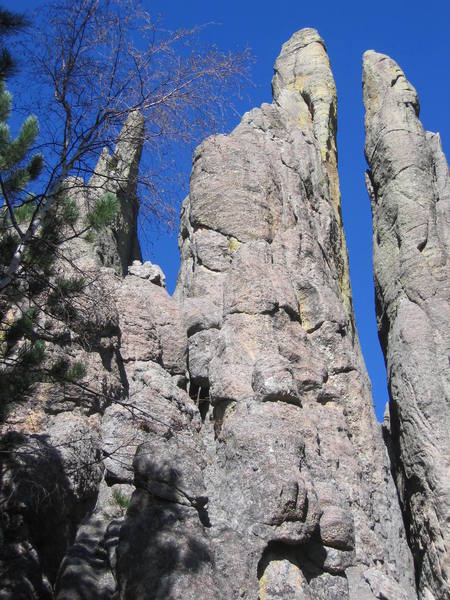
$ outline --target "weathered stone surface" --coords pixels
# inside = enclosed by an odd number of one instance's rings
[[[103,600],[108,600],[112,598],[117,586],[115,578],[116,558],[116,551],[125,513],[132,494],[133,488],[127,485],[116,485],[109,487],[103,482],[100,488],[96,506],[92,513],[80,524],[74,543],[69,549],[61,564],[55,588],[55,596],[57,600],[82,600],[88,598]]]
[[[419,595],[429,600],[447,597],[450,593],[449,571],[450,535],[449,525],[450,503],[449,386],[448,372],[450,308],[449,245],[450,184],[447,164],[441,149],[438,134],[425,132],[419,120],[419,104],[416,92],[396,63],[387,56],[370,51],[364,54],[363,68],[366,138],[365,152],[369,167],[366,179],[372,206],[374,233],[374,269],[379,336],[386,359],[391,400],[389,425],[391,449],[399,494],[403,507],[409,540],[414,555]]]
[[[197,333],[189,337],[188,359],[188,367],[191,384],[199,386],[209,386],[209,366],[212,359],[216,353],[218,338],[218,331],[214,329],[208,329]]]
[[[412,565],[386,451],[373,412],[369,386],[354,326],[346,252],[341,220],[336,151],[336,93],[324,44],[315,30],[301,30],[285,44],[275,66],[274,103],[248,112],[230,136],[217,136],[204,141],[195,152],[189,198],[184,202],[179,240],[182,260],[175,297],[181,306],[215,306],[213,320],[201,316],[201,310],[185,309],[188,326],[188,367],[193,380],[201,389],[202,424],[199,435],[205,449],[203,473],[209,525],[205,531],[217,565],[213,578],[225,598],[351,598],[358,587],[366,586],[370,598],[376,598],[379,591],[367,583],[363,572],[372,567],[407,596],[415,598]],[[358,568],[357,575],[347,578],[346,571]]]
[[[216,588],[214,578],[214,557],[209,547],[206,531],[200,522],[196,509],[172,502],[165,502],[140,489],[134,493],[127,520],[121,530],[121,541],[119,547],[119,575],[120,599],[133,600],[140,598],[152,598],[160,600],[177,599],[195,600],[202,597],[215,600],[225,597]],[[177,476],[174,472],[174,483]]]
[[[184,298],[182,302],[182,310],[186,329],[188,336],[192,336],[197,332],[203,330],[220,328],[222,321],[222,311],[221,306],[216,305],[207,297],[199,297],[197,298]]]
[[[113,156],[109,155],[108,150],[104,148],[93,174],[89,182],[90,196],[91,202],[106,193],[111,192],[116,194],[120,204],[119,214],[114,225],[101,232],[96,241],[96,254],[102,264],[108,267],[112,267],[119,274],[126,274],[128,267],[135,260],[141,260],[141,253],[137,235],[137,216],[139,206],[137,196],[138,173],[144,138],[144,117],[138,112],[131,112],[127,118],[121,132]]]
[[[87,513],[77,530],[76,536],[61,563],[55,589],[58,600],[113,598],[118,592],[118,565],[116,553],[127,508],[136,485],[170,505],[182,502],[193,510],[196,518],[206,502],[202,477],[202,454],[199,448],[198,432],[200,421],[197,408],[187,394],[177,386],[180,374],[186,373],[186,335],[181,312],[159,282],[153,283],[137,269],[137,273],[131,274],[115,284],[113,298],[117,308],[118,338],[114,351],[121,372],[122,394],[111,398],[97,417],[96,428],[95,460],[85,470],[80,463],[86,453],[88,432],[71,445],[69,456],[74,462],[75,472],[86,477],[90,469],[101,468],[100,478],[93,482],[92,491],[95,508]],[[177,486],[173,485],[171,465],[176,465]],[[57,429],[60,435],[68,437],[68,430]],[[152,541],[150,529],[148,540]]]
[[[370,568],[365,570],[359,567],[353,567],[348,569],[346,574],[349,582],[350,600],[372,600],[374,597],[378,599],[381,598],[389,600],[406,600],[410,598],[400,586],[390,579],[385,578],[382,572],[376,568]]]
[[[1,523],[2,543],[0,554],[0,570],[2,574],[2,598],[25,598],[32,597],[53,598],[52,587],[61,560],[70,544],[80,518],[94,504],[101,471],[96,470],[100,465],[91,465],[95,460],[95,454],[89,454],[90,444],[86,443],[83,455],[79,461],[70,455],[73,448],[70,437],[74,432],[73,428],[64,444],[47,433],[42,435],[10,432],[2,437],[0,450],[2,481],[1,491],[2,517]],[[77,436],[78,450],[83,444]]]
[[[62,246],[64,254],[86,271],[97,271],[100,265],[113,269],[116,274],[124,275],[134,260],[141,261],[141,253],[137,235],[137,217],[139,205],[137,198],[138,170],[143,146],[144,126],[144,118],[136,111],[128,116],[120,133],[113,155],[110,155],[108,149],[104,148],[87,186],[82,178],[70,177],[64,183],[66,194],[76,201],[80,216],[74,228],[69,233],[70,241]],[[99,198],[107,193],[114,193],[119,201],[119,211],[116,219],[112,224],[96,234],[94,242],[87,241],[84,232],[86,225],[85,217],[91,212]],[[80,235],[73,238],[74,231]]]
[[[159,266],[153,264],[149,261],[144,262],[143,265],[139,260],[135,260],[132,265],[128,267],[128,272],[130,275],[134,275],[143,279],[147,279],[153,283],[162,287],[165,287],[165,276],[163,272]]]
[[[129,275],[122,282],[116,296],[116,300],[119,312],[119,322],[122,333],[121,346],[121,354],[124,362],[149,360],[160,363],[168,371],[173,374],[185,374],[186,365],[187,340],[184,322],[179,308],[163,287],[139,276]]]
[[[164,273],[155,265],[140,262],[135,233],[137,168],[140,151],[141,119],[135,114],[127,124],[113,158],[103,154],[93,181],[100,192],[113,191],[120,195],[122,210],[118,224],[99,239],[95,251],[81,239],[68,249],[76,266],[92,276],[88,290],[79,300],[84,317],[65,330],[51,320],[44,325],[66,335],[68,344],[48,346],[49,361],[77,358],[87,366],[81,381],[64,385],[44,383],[2,424],[0,502],[6,507],[0,525],[6,541],[0,548],[1,600],[35,597],[63,600],[179,600],[276,600],[407,600],[416,598],[414,572],[388,457],[373,410],[370,389],[354,325],[345,242],[341,220],[336,147],[336,92],[324,43],[314,29],[298,31],[285,45],[275,65],[274,102],[247,113],[231,135],[209,138],[195,152],[190,193],[183,206],[179,240],[182,261],[174,299],[164,289]],[[433,184],[441,196],[434,214],[445,215],[442,198],[448,198],[446,168],[436,136],[425,137],[435,170]],[[75,179],[72,188],[81,207],[96,199]],[[394,453],[398,416],[392,415],[390,449]],[[104,177],[112,168],[121,185],[111,189]],[[441,215],[434,229],[444,236]],[[410,331],[401,332],[405,344],[413,337]],[[443,263],[435,260],[436,270],[443,273]],[[388,291],[398,297],[394,281]]]
[[[254,363],[252,378],[252,386],[255,393],[255,397],[263,401],[280,401],[296,403],[300,403],[299,396],[289,361],[278,354],[271,355],[267,354]]]
[[[116,227],[123,228],[116,238],[110,230],[105,233],[109,256],[98,256],[101,240],[93,245],[82,237],[75,238],[61,249],[71,262],[57,260],[55,266],[55,277],[84,276],[84,290],[72,298],[76,310],[71,317],[59,319],[57,314],[43,316],[42,327],[53,341],[47,341],[43,368],[49,370],[79,364],[83,375],[72,380],[39,383],[23,401],[14,406],[0,426],[2,436],[0,501],[2,508],[1,529],[1,599],[53,598],[55,589],[59,598],[110,598],[116,586],[111,566],[99,565],[106,547],[101,539],[111,540],[108,531],[113,519],[107,508],[112,492],[105,482],[104,458],[107,451],[101,432],[107,428],[107,407],[121,406],[128,397],[129,386],[120,353],[121,341],[119,302],[120,281],[113,270],[101,264],[114,265],[122,272],[121,260],[127,265],[137,241],[135,226],[136,212],[135,197],[137,169],[142,143],[142,118],[133,116],[124,127],[111,164],[105,164],[105,153],[100,162],[108,172],[97,170],[88,189],[81,180],[72,179],[67,182],[67,192],[76,202],[81,214],[80,227],[84,227],[84,217],[87,209],[107,190],[117,193],[123,209]],[[166,361],[172,370],[177,371],[179,344],[164,352],[170,333],[161,343],[165,322],[160,319],[149,327],[156,335],[156,345],[160,350],[159,362]],[[165,319],[171,324],[169,307]],[[107,186],[106,173],[112,177]],[[125,305],[130,305],[130,298],[124,299]],[[185,372],[185,360],[180,369]]]
[[[320,520],[320,534],[322,542],[327,546],[344,549],[350,549],[354,547],[354,527],[350,510],[345,511],[339,507],[334,506],[330,506],[325,508]]]

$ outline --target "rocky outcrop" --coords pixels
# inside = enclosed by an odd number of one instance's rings
[[[1,426],[0,456],[1,474],[0,497],[1,514],[0,527],[0,598],[18,600],[28,598],[92,599],[109,598],[116,592],[115,563],[120,530],[134,487],[133,459],[138,446],[153,439],[153,427],[167,437],[180,420],[195,433],[199,418],[194,403],[178,385],[185,381],[187,337],[181,313],[164,288],[164,276],[158,266],[134,260],[127,277],[122,278],[122,265],[128,265],[135,256],[133,248],[138,248],[136,233],[136,192],[137,170],[142,144],[142,118],[133,114],[126,122],[113,157],[109,159],[104,151],[89,186],[76,178],[66,182],[66,194],[75,200],[81,215],[78,230],[83,231],[85,213],[104,192],[114,192],[121,202],[117,221],[93,241],[87,241],[82,234],[65,245],[63,251],[68,260],[56,261],[54,277],[83,277],[83,290],[73,296],[73,315],[59,319],[57,313],[42,316],[47,340],[44,370],[71,364],[78,367],[81,378],[41,383],[20,403],[15,405]],[[169,458],[160,448],[156,448],[155,464]]]
[[[450,497],[449,393],[448,364],[450,341],[448,324],[450,320],[449,245],[450,184],[447,164],[441,149],[439,135],[425,132],[419,120],[419,103],[416,92],[396,63],[387,56],[370,51],[364,54],[363,78],[366,136],[365,152],[369,168],[366,179],[372,206],[374,233],[374,268],[379,336],[386,360],[390,393],[390,441],[399,496],[403,507],[409,542],[414,556],[418,588],[421,597],[428,600],[448,597],[450,593],[449,572],[450,533],[449,529]]]
[[[231,135],[210,137],[195,151],[189,196],[183,204],[180,233],[181,266],[174,298],[168,295],[162,270],[148,262],[142,264],[136,234],[136,190],[143,123],[138,114],[130,115],[113,156],[103,152],[89,186],[74,178],[66,187],[82,212],[107,191],[120,199],[120,219],[93,242],[74,238],[64,249],[71,261],[64,274],[82,272],[87,280],[72,320],[49,319],[44,325],[63,342],[47,342],[47,360],[84,364],[78,381],[43,382],[2,422],[0,503],[2,507],[0,560],[1,600],[44,598],[63,600],[233,599],[262,600],[408,600],[416,598],[414,571],[389,457],[373,410],[371,393],[354,323],[347,256],[341,216],[336,145],[336,91],[324,43],[314,29],[297,32],[283,47],[275,66],[272,103],[248,112]],[[441,201],[429,215],[426,243],[418,250],[440,277],[445,265],[433,250],[444,233],[440,217],[446,178],[434,138],[424,137],[435,167],[434,184]],[[399,460],[406,438],[396,442],[396,431],[408,432],[408,416],[400,408],[390,417],[395,478],[410,476]],[[405,484],[399,491],[403,505],[423,500]],[[382,300],[382,330],[386,335],[394,315]],[[421,512],[415,504],[405,510],[410,533],[418,527],[407,511]],[[384,163],[374,171],[381,174],[394,153],[385,145]],[[432,321],[440,311],[429,300],[426,315]],[[422,343],[442,343],[425,328]],[[399,330],[398,336],[406,344],[412,332]],[[398,297],[396,282],[391,280],[390,295]],[[438,538],[433,538],[435,556],[440,552]],[[377,84],[370,83],[371,96],[377,96]],[[431,410],[430,395],[421,409]],[[429,292],[408,292],[422,298]],[[378,205],[381,185],[374,192]],[[414,290],[406,275],[405,288]],[[417,567],[433,564],[426,558]]]
[[[89,206],[96,202],[99,198],[108,193],[116,194],[118,200],[119,208],[118,216],[112,226],[105,228],[97,235],[94,246],[96,259],[104,266],[113,268],[118,275],[126,275],[129,267],[135,259],[141,261],[141,252],[137,235],[137,218],[139,206],[137,196],[138,174],[142,151],[144,136],[144,117],[138,112],[131,112],[127,118],[121,131],[113,155],[109,154],[108,150],[104,148],[87,186],[82,183],[80,189],[84,196],[84,202]],[[72,248],[77,246],[79,242],[71,242]],[[91,255],[93,251],[85,250],[85,254]],[[82,204],[79,197],[78,205]]]
[[[273,103],[247,113],[231,135],[210,138],[195,151],[189,196],[183,206],[180,240],[182,262],[175,297],[184,311],[187,327],[190,394],[198,403],[203,422],[200,434],[205,450],[203,472],[208,518],[205,534],[215,566],[210,598],[341,598],[415,598],[412,567],[395,489],[379,427],[374,417],[369,384],[354,327],[345,243],[342,229],[336,159],[336,92],[324,44],[315,30],[300,30],[285,44],[275,66]],[[130,525],[145,527],[142,515],[129,514]],[[152,525],[147,525],[145,552],[150,552]],[[134,590],[123,598],[145,598]]]

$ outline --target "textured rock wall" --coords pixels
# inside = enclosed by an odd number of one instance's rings
[[[365,150],[368,163],[367,184],[372,204],[374,232],[374,266],[378,327],[387,366],[390,392],[390,432],[394,469],[405,518],[409,540],[414,555],[418,588],[423,599],[443,598],[450,596],[449,569],[450,533],[449,527],[450,499],[449,391],[448,366],[450,346],[449,324],[450,312],[449,246],[450,242],[450,185],[448,167],[440,145],[439,135],[424,131],[419,119],[419,104],[416,92],[396,63],[389,57],[370,51],[364,54],[363,78],[366,136]]]
[[[0,485],[0,599],[15,600],[57,598],[67,600],[111,598],[116,591],[116,550],[123,521],[134,487],[133,459],[138,446],[144,442],[160,460],[176,464],[169,451],[160,445],[171,437],[172,428],[185,434],[176,441],[186,440],[185,453],[195,447],[200,418],[193,402],[179,386],[185,380],[187,338],[180,311],[164,288],[164,277],[159,268],[147,263],[134,262],[128,269],[128,276],[122,277],[123,268],[136,254],[136,197],[137,169],[142,146],[142,119],[135,113],[126,122],[113,157],[104,150],[88,187],[75,178],[67,182],[67,190],[77,202],[82,214],[105,191],[116,192],[122,205],[117,222],[92,243],[80,237],[71,241],[63,250],[72,262],[63,261],[56,265],[55,277],[84,274],[86,288],[73,300],[78,315],[69,321],[46,317],[42,325],[54,341],[46,343],[46,368],[60,360],[81,361],[87,371],[78,383],[42,383],[12,411],[1,426],[0,455],[1,476]]]
[[[195,153],[189,195],[183,206],[180,234],[181,267],[174,299],[168,296],[159,267],[136,260],[140,255],[136,237],[136,187],[143,123],[136,113],[127,122],[113,157],[103,152],[88,191],[79,180],[71,181],[72,193],[82,208],[107,190],[117,193],[121,201],[120,221],[92,245],[77,239],[65,250],[90,279],[86,292],[78,298],[80,315],[68,328],[51,319],[45,326],[65,336],[65,344],[46,347],[51,359],[66,355],[87,365],[85,377],[77,384],[43,384],[2,424],[0,501],[2,507],[0,561],[1,599],[116,600],[180,599],[407,600],[416,598],[413,565],[386,448],[373,409],[370,388],[355,329],[346,250],[341,218],[336,146],[336,91],[324,43],[315,30],[305,28],[286,42],[274,67],[273,102],[247,113],[230,136],[215,136],[202,143]],[[428,221],[426,242],[419,251],[443,279],[444,262],[432,249],[444,243],[443,206],[446,177],[436,138],[423,138],[435,171],[433,182],[440,199]],[[410,446],[434,478],[421,442],[409,441],[409,408],[400,406],[391,418],[396,480],[407,482],[409,467],[397,457]],[[377,285],[382,331],[386,337],[397,310],[381,300],[400,295],[391,274],[381,272],[389,288]],[[420,529],[408,513],[421,513],[416,504],[429,496],[412,494],[406,482],[399,490],[404,505],[415,499],[405,518],[411,532]],[[436,524],[443,506],[431,514],[429,553],[438,556],[442,548]],[[428,555],[420,562],[413,542],[417,566],[440,584]],[[385,145],[384,162],[371,173],[372,181],[389,166],[394,150]],[[364,93],[377,97],[380,82],[372,75]],[[442,343],[425,328],[421,344]],[[440,310],[427,301],[427,319],[437,319]],[[437,378],[439,355],[434,353],[429,375]],[[411,329],[398,329],[403,344],[410,343]],[[420,410],[432,412],[431,391]],[[411,293],[425,298],[432,285]],[[427,599],[441,596],[428,584]],[[413,371],[401,350],[408,378]],[[389,269],[408,271],[393,261]],[[373,193],[379,205],[381,184]],[[395,230],[386,220],[388,234]]]
[[[275,66],[273,103],[247,113],[231,135],[211,137],[198,148],[194,156],[189,195],[183,206],[180,242],[182,262],[175,297],[184,311],[187,327],[190,395],[198,400],[203,423],[200,434],[205,450],[201,471],[208,501],[205,534],[216,566],[210,598],[341,598],[415,598],[412,567],[397,498],[380,429],[374,417],[370,389],[354,326],[345,246],[342,229],[336,162],[336,92],[324,43],[313,29],[299,31],[285,44]],[[142,527],[142,515],[129,521]],[[197,597],[196,588],[184,597]],[[123,598],[145,597],[124,593]]]

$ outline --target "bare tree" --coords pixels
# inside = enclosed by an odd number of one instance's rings
[[[168,31],[143,8],[139,0],[55,0],[39,11],[13,51],[21,57],[22,81],[26,82],[18,103],[26,114],[35,113],[39,122],[33,117],[34,133],[22,156],[26,184],[17,186],[13,194],[0,189],[0,242],[8,242],[0,264],[0,405],[10,403],[13,388],[22,398],[29,384],[42,380],[75,380],[83,377],[83,365],[68,361],[45,362],[44,349],[55,344],[63,349],[65,337],[71,340],[78,324],[90,320],[80,316],[92,314],[91,306],[102,290],[96,288],[97,273],[84,271],[72,261],[65,242],[99,228],[95,218],[86,219],[72,200],[80,191],[90,187],[94,198],[103,199],[102,192],[114,192],[99,207],[107,221],[114,213],[114,196],[129,179],[131,167],[135,168],[137,192],[144,217],[165,223],[174,221],[174,180],[167,174],[181,147],[189,148],[206,134],[214,132],[222,125],[232,96],[246,79],[249,56],[247,51],[233,54],[220,52],[215,46],[203,47],[199,42],[201,29]],[[120,161],[127,157],[127,143],[134,145],[136,135],[143,136],[143,155],[139,172],[135,164],[96,173],[99,156],[105,156],[112,162],[117,159],[117,148],[121,146]],[[50,318],[60,324],[50,333],[45,327]],[[139,129],[123,127],[125,122],[140,122]],[[34,157],[39,157],[39,169],[29,169]],[[78,332],[78,342],[82,345],[85,332]],[[105,147],[109,152],[116,146],[116,154],[101,153]]]
[[[169,197],[173,190],[167,177],[169,163],[180,145],[188,145],[216,129],[223,119],[225,108],[232,93],[239,91],[241,82],[245,79],[249,56],[247,50],[240,53],[223,53],[214,46],[203,48],[198,41],[199,29],[168,31],[136,0],[56,0],[39,12],[22,45],[31,83],[27,89],[28,107],[39,117],[41,132],[39,147],[34,148],[45,156],[45,167],[32,196],[28,193],[16,199],[14,209],[24,204],[32,204],[33,210],[23,229],[11,262],[0,280],[0,294],[19,275],[27,247],[35,237],[47,212],[58,198],[62,182],[70,176],[81,177],[85,183],[94,175],[97,159],[103,147],[111,148],[116,144],[120,129],[128,115],[139,112],[145,120],[144,155],[138,182],[141,209],[145,215],[169,223],[173,216],[173,204]]]

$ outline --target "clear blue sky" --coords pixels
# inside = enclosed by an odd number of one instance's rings
[[[297,30],[304,27],[316,27],[326,43],[338,91],[338,137],[339,165],[344,221],[350,258],[352,285],[358,329],[366,362],[372,382],[377,417],[381,419],[387,401],[386,376],[377,337],[374,309],[371,258],[371,226],[370,205],[364,185],[365,162],[363,153],[364,137],[361,85],[361,56],[368,48],[387,54],[396,60],[418,92],[421,104],[421,118],[425,128],[432,131],[440,131],[447,156],[450,145],[450,2],[446,0],[417,1],[387,0],[368,2],[339,0],[318,2],[251,0],[143,0],[148,9],[163,16],[163,24],[170,29],[215,22],[202,33],[204,41],[216,43],[221,49],[237,50],[249,45],[256,61],[251,74],[256,87],[247,90],[248,98],[238,106],[241,112],[271,100],[271,81],[273,65],[283,43]],[[161,265],[166,273],[169,291],[173,291],[179,264],[176,236],[156,235],[151,244],[144,244],[145,257]],[[22,11],[35,8],[38,0],[13,0],[2,4],[12,10]],[[180,189],[178,201],[182,200],[188,188],[189,173],[187,168],[184,189]],[[229,131],[238,123],[238,117],[229,124]]]

